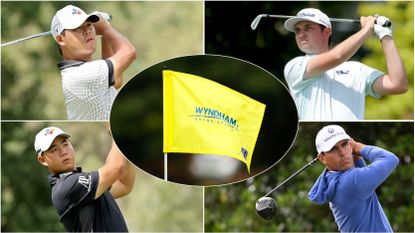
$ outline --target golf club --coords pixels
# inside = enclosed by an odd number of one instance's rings
[[[283,185],[296,176],[311,165],[319,159],[316,157],[305,165],[300,169],[285,180],[278,185],[264,196],[258,199],[256,203],[256,210],[259,215],[266,220],[268,220],[272,219],[276,212],[276,203],[274,199],[270,197],[269,196]]]
[[[29,36],[14,40],[9,42],[1,43],[1,47],[10,45],[18,43],[24,41],[40,37],[51,35],[51,31],[46,31],[48,32],[44,32],[36,34]]]
[[[254,30],[256,29],[259,23],[262,18],[287,18],[297,17],[295,16],[280,15],[262,14],[257,15],[251,24],[251,29]],[[332,22],[350,23],[354,23],[359,24],[361,20],[349,19],[334,18],[330,18],[328,19]],[[386,27],[392,26],[390,21],[387,21],[381,26]]]
[[[2,47],[15,44],[21,42],[32,39],[40,37],[47,36],[51,35],[52,33],[51,31],[47,31],[45,32],[44,32],[32,35],[18,39],[11,41],[3,43],[1,43],[0,47]],[[108,22],[112,20],[112,15],[104,12],[95,12],[92,14],[98,14],[100,15]]]

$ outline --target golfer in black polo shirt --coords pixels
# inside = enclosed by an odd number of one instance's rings
[[[50,174],[49,181],[52,187],[52,201],[58,212],[61,221],[68,232],[127,232],[128,230],[121,212],[114,199],[127,195],[132,189],[135,177],[135,171],[131,163],[127,161],[114,142],[113,143],[104,165],[96,171],[88,172],[82,172],[81,168],[75,168],[75,152],[73,147],[69,140],[70,134],[67,133],[56,127],[48,127],[43,129],[36,135],[35,144],[34,144],[38,160],[43,166],[47,167]]]

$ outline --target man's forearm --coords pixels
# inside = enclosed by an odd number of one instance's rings
[[[126,56],[130,55],[135,57],[135,49],[133,45],[121,34],[112,27],[107,27],[102,33],[102,35],[109,44],[111,47],[114,54],[120,53],[125,55]]]
[[[388,72],[389,80],[392,85],[392,92],[388,94],[397,94],[406,92],[408,88],[408,81],[406,71],[398,50],[395,44],[393,38],[385,36],[381,41],[384,52]]]
[[[130,192],[132,189],[134,185],[136,173],[136,171],[135,166],[129,161],[127,159],[122,170],[121,177],[120,175],[119,181],[125,185],[126,189]]]
[[[110,44],[104,37],[101,37],[101,55],[102,59],[106,59],[112,56],[114,53]]]
[[[114,171],[118,171],[119,175],[123,174],[122,173],[122,169],[124,168],[126,161],[125,157],[124,156],[120,151],[114,141],[112,142],[112,146],[108,155],[105,162],[105,166],[106,166],[110,167],[114,169]]]
[[[134,46],[122,35],[113,28],[111,27],[107,27],[103,30],[102,35],[105,39],[105,40],[110,46],[113,53],[111,59],[114,65],[114,72],[115,82],[114,87],[118,89],[122,86],[123,82],[122,74],[135,59],[136,57],[136,52]]]
[[[366,28],[363,28],[359,31],[351,36],[341,43],[339,44],[330,51],[330,53],[334,54],[332,56],[337,58],[338,63],[336,66],[350,59],[357,51],[363,44],[368,37],[372,35],[372,31],[373,29],[369,27],[364,27]]]
[[[312,58],[309,62],[307,66],[306,70],[304,74],[304,78],[309,78],[317,76],[324,72],[333,68],[345,62],[352,57],[370,35],[372,35],[372,27],[366,26],[359,31],[348,38],[344,41],[339,44],[332,49],[324,53],[318,55]]]

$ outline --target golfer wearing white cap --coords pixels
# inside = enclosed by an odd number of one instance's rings
[[[48,178],[50,184],[52,188],[52,201],[67,232],[127,232],[128,230],[121,212],[114,199],[127,195],[132,189],[135,178],[135,171],[133,165],[125,159],[123,155],[118,149],[114,142],[104,165],[96,171],[88,172],[84,172],[79,168],[75,168],[75,151],[69,139],[71,135],[56,127],[48,127],[41,130],[36,136],[34,145],[38,161],[47,168],[50,174]]]
[[[287,63],[284,70],[284,75],[295,101],[298,111],[300,120],[355,120],[364,118],[365,96],[369,95],[379,99],[382,95],[406,93],[408,86],[407,75],[400,55],[392,37],[392,26],[382,26],[388,19],[382,16],[377,17],[369,16],[360,18],[361,29],[350,37],[333,48],[329,50],[329,43],[332,32],[332,27],[329,19],[326,14],[317,9],[307,8],[300,11],[297,16],[286,20],[284,25],[287,30],[295,33],[295,37],[298,48],[306,55],[297,57]],[[383,48],[388,70],[387,74],[358,62],[348,61],[373,33],[377,35]]]
[[[329,125],[322,128],[318,133],[316,137],[316,146],[318,154],[318,158],[326,167],[312,188],[309,193],[309,199],[318,204],[322,204],[329,203],[330,208],[340,231],[343,232],[392,232],[391,226],[384,212],[376,194],[375,189],[385,181],[390,174],[399,163],[399,159],[394,154],[379,147],[366,145],[356,142],[345,132],[343,128],[337,125]],[[365,160],[369,161],[370,165],[366,166]]]
[[[62,78],[62,86],[69,120],[108,120],[111,107],[117,93],[116,89],[121,88],[123,81],[122,74],[135,59],[135,49],[129,41],[112,27],[104,17],[109,15],[104,13],[99,13],[87,15],[83,10],[75,6],[68,5],[57,12],[52,20],[51,26],[51,30],[53,37],[59,46],[64,60],[58,64]],[[96,35],[102,36],[101,42],[102,46],[102,60],[92,60],[92,56],[96,49]]]

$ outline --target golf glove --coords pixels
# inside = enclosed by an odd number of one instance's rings
[[[104,12],[95,11],[90,14],[94,14],[97,15],[101,17],[109,24],[112,18],[113,17],[109,14],[105,12]]]
[[[383,37],[388,36],[392,37],[392,25],[388,26],[383,26],[387,21],[391,21],[386,17],[382,16],[378,16],[376,19],[376,22],[374,26],[374,31],[375,33],[378,37],[381,40]]]

